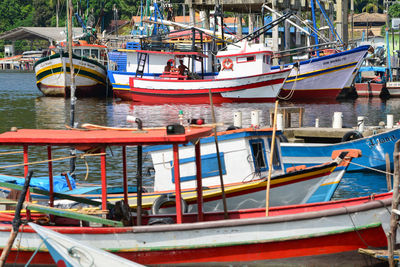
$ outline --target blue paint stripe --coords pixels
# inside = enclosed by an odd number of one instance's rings
[[[215,152],[214,154],[210,154],[201,156],[201,175],[203,179],[208,177],[212,177],[218,175],[219,175],[219,171],[217,155]],[[220,151],[219,156],[220,154],[221,164],[221,170],[223,175],[226,174],[225,162],[224,157],[224,153]],[[195,157],[190,157],[192,158],[187,158],[179,160],[179,164],[181,167],[181,165],[195,162]],[[190,176],[181,176],[180,181],[182,182],[187,181],[196,180],[196,175],[192,175]],[[174,168],[171,169],[172,179],[172,183],[175,183]],[[170,162],[172,167],[173,166],[173,162]]]

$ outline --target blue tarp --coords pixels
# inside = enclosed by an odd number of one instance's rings
[[[69,190],[68,184],[65,177],[61,175],[59,176],[53,176],[53,188],[54,192],[56,192],[61,193]],[[30,182],[30,186],[44,190],[49,191],[49,177],[32,177]],[[16,177],[5,175],[0,175],[0,181],[5,182],[12,183],[20,185],[24,185],[25,181],[25,179],[20,177]],[[76,189],[76,184],[74,179],[68,174],[69,179],[72,189]]]
[[[359,72],[369,71],[380,72],[384,72],[386,71],[386,67],[372,66],[362,66],[364,67],[360,67]]]

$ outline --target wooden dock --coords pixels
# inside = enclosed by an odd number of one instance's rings
[[[282,131],[287,138],[289,142],[295,142],[299,143],[304,142],[329,143],[335,143],[340,142],[345,134],[351,131],[356,131],[356,128],[341,128],[319,127],[301,127],[297,128],[286,128]],[[372,127],[367,129],[362,133],[364,137],[370,136],[374,134],[383,132],[387,130],[386,128],[378,127]]]

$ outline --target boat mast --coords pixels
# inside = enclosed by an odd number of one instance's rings
[[[68,51],[70,70],[70,125],[73,129],[74,128],[75,122],[75,107],[76,101],[75,92],[76,90],[75,79],[73,62],[72,49],[73,38],[72,29],[72,22],[73,8],[72,1],[68,0],[68,6],[69,6],[67,14],[68,18]],[[75,158],[73,157],[70,161],[70,171],[71,175],[74,175],[75,167]],[[76,153],[75,149],[71,149],[70,152],[71,156],[74,156]]]

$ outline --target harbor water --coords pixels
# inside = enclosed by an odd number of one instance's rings
[[[31,73],[0,73],[0,133],[7,131],[12,127],[25,128],[65,129],[70,123],[70,99],[43,97],[36,85],[35,75]],[[128,114],[140,118],[143,122],[143,127],[150,127],[165,126],[179,121],[178,113],[182,109],[185,120],[193,118],[203,118],[207,124],[212,122],[210,105],[139,105],[128,102],[122,102],[112,98],[106,99],[90,98],[86,99],[77,99],[75,121],[80,125],[87,123],[117,127],[137,127],[126,120]],[[332,127],[333,112],[343,112],[343,127],[354,127],[357,123],[357,117],[364,116],[366,126],[378,125],[382,121],[386,122],[387,114],[393,114],[395,125],[400,119],[400,99],[381,100],[380,98],[359,98],[338,102],[334,101],[327,103],[314,103],[311,98],[307,103],[295,103],[285,102],[279,103],[281,107],[304,107],[303,126],[314,126],[317,118],[321,127]],[[375,172],[366,173],[348,173],[342,181],[334,197],[338,199],[387,191],[386,175]],[[243,127],[251,126],[251,111],[260,110],[260,126],[270,126],[269,111],[274,107],[274,103],[241,104],[231,103],[214,106],[216,121],[225,123],[221,130],[233,124],[234,113],[241,111]],[[113,148],[107,151],[107,169],[108,183],[118,185],[122,183],[122,167],[120,151]],[[100,181],[100,175],[97,169],[100,160],[94,158],[87,159],[88,169],[83,159],[77,159],[77,180],[82,183]],[[8,166],[22,162],[22,154],[2,154],[11,151],[20,151],[22,148],[10,147],[1,147],[1,173],[16,175],[23,175],[23,167],[7,168]],[[136,162],[136,148],[132,147],[128,149],[128,178],[131,185],[135,184]],[[31,148],[29,162],[47,159],[47,150],[43,148]],[[145,185],[150,186],[152,174],[150,155],[145,155]],[[34,176],[47,176],[47,163],[31,165],[29,168],[34,171]],[[56,175],[62,172],[69,171],[69,161],[56,161],[53,168]],[[68,148],[63,149],[54,149],[53,158],[64,156]]]

